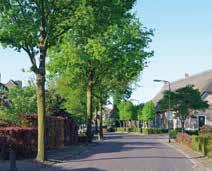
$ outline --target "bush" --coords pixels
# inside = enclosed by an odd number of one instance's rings
[[[126,132],[126,128],[122,127],[119,127],[115,129],[117,130],[115,131],[120,132]]]
[[[178,133],[176,137],[176,142],[185,144],[186,145],[190,147],[192,147],[192,137],[186,133]]]
[[[140,128],[134,127],[130,128],[129,127],[128,132],[140,132]]]
[[[206,156],[210,157],[211,159],[212,157],[212,137],[206,136],[192,136],[192,149],[196,151],[198,151],[205,155]]]
[[[176,139],[178,133],[179,133],[183,130],[180,128],[176,128],[178,129],[171,129],[169,133],[170,137],[170,138],[175,139]]]
[[[37,149],[37,116],[26,116],[23,120],[24,125],[25,127],[4,127],[0,128],[0,150],[1,158],[8,159],[9,151],[9,145],[15,146],[14,147],[18,158],[24,158],[35,157],[35,156]],[[76,144],[78,141],[78,130],[77,125],[75,121],[67,118],[61,117],[46,117],[46,136],[47,134],[46,143],[46,148],[49,149],[59,148],[68,145]],[[29,125],[31,127],[26,127]]]
[[[16,153],[18,158],[35,157],[36,152],[37,148],[37,129],[33,128],[28,128],[12,127],[9,127],[5,128],[1,128],[0,131],[0,138],[1,150],[0,148],[1,154],[1,158],[4,159],[8,159],[9,157],[9,149],[13,148],[12,149],[17,152]]]
[[[142,131],[142,133],[146,135],[149,134],[157,134],[168,133],[168,130],[167,129],[155,128],[143,128]]]
[[[115,132],[115,128],[111,127],[109,127],[108,129],[107,127],[107,132]]]

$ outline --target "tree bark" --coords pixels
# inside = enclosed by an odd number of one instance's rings
[[[47,25],[46,21],[45,8],[45,4],[44,0],[40,0],[39,2],[40,6],[40,16],[41,20],[40,31],[40,39],[39,46],[40,52],[39,65],[36,70],[35,72],[36,74],[36,88],[37,102],[38,122],[38,150],[36,160],[40,162],[44,162],[46,160],[45,145],[45,73],[46,75],[45,68],[46,59],[47,49],[47,34],[46,25]]]
[[[185,126],[185,120],[183,119],[181,119],[182,132],[183,134],[184,132],[185,127],[184,129]]]
[[[89,72],[88,78],[87,89],[87,98],[86,96],[87,100],[86,99],[87,103],[87,115],[88,119],[87,128],[87,134],[88,142],[91,143],[92,141],[93,136],[92,133],[92,121],[93,117],[92,110],[92,103],[93,93],[92,88],[93,85],[92,81],[93,83],[92,78],[93,80],[92,72]]]
[[[98,110],[99,109],[95,108],[95,117],[96,115],[95,122],[95,129],[97,133],[98,131],[98,116],[97,118],[98,114]]]
[[[99,104],[100,118],[100,122],[99,133],[100,139],[103,139],[104,135],[103,134],[103,116],[102,107],[103,105],[101,101]]]
[[[38,121],[38,148],[36,160],[41,162],[45,161],[46,157],[45,152],[45,76],[41,74],[36,74],[36,85],[37,103]]]

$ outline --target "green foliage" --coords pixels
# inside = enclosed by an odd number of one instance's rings
[[[134,106],[132,102],[128,101],[122,101],[118,106],[119,112],[119,116],[121,121],[126,121],[133,120],[134,110]]]
[[[211,154],[212,148],[212,138],[207,136],[194,136],[193,134],[192,139],[192,149],[196,151],[201,151],[199,152],[204,153],[202,154],[211,158],[212,156],[212,152]]]
[[[200,91],[192,86],[187,86],[176,90],[175,92],[171,92],[171,108],[172,110],[177,112],[179,117],[184,120],[187,116],[191,114],[192,111],[195,111],[204,110],[208,108],[208,104],[207,102],[202,100]],[[158,104],[160,105],[160,110],[164,111],[168,110],[168,104],[169,92],[165,91],[164,94],[163,98],[160,100]]]
[[[71,117],[72,117],[77,120],[78,124],[82,124],[86,123],[87,119],[86,112],[86,104],[85,87],[82,85],[76,85],[71,83],[73,82],[69,80],[71,79],[66,77],[61,77],[61,78],[57,80],[55,90],[58,95],[64,99],[61,103],[61,108],[64,109],[70,113]]]
[[[150,102],[147,102],[144,106],[142,110],[142,114],[140,115],[139,116],[140,120],[142,120],[146,122],[151,121],[155,118],[155,113],[156,115],[155,110],[154,104],[151,100]]]
[[[81,85],[84,87],[84,91],[86,91],[86,87],[90,78],[88,73],[92,73],[92,80],[90,80],[93,90],[93,96],[106,102],[109,96],[117,93],[128,96],[131,92],[129,86],[133,81],[135,81],[144,67],[147,59],[152,55],[152,52],[147,52],[146,48],[151,40],[152,31],[144,29],[135,17],[129,14],[127,14],[125,19],[121,18],[119,22],[107,24],[107,27],[103,27],[99,33],[95,31],[87,35],[83,36],[86,32],[86,28],[78,30],[76,29],[76,34],[72,34],[70,33],[65,36],[62,41],[56,48],[52,49],[50,57],[49,70],[52,75],[57,77],[59,76],[66,77],[69,86],[72,86],[72,84]]]
[[[19,121],[19,118],[21,115],[32,114],[36,113],[37,109],[36,108],[36,98],[35,89],[33,86],[30,86],[26,87],[22,87],[24,88],[19,87],[15,87],[9,90],[7,93],[6,97],[8,102],[8,106],[1,105],[1,118],[4,120],[10,121],[16,123],[20,122]]]

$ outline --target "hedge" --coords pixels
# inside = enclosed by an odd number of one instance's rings
[[[201,152],[202,154],[211,158],[212,158],[212,137],[206,136],[192,136],[192,148],[193,150]]]
[[[1,128],[0,131],[0,155],[1,153],[0,157],[3,159],[8,159],[9,155],[9,150],[11,149],[15,150],[18,155],[18,158],[22,158],[35,157],[35,156],[37,149],[37,129],[35,128],[28,128],[12,127],[9,127],[5,128]]]
[[[8,160],[9,146],[13,146],[16,152],[18,158],[24,158],[35,157],[36,152],[37,148],[37,116],[26,116],[22,118],[22,127],[9,127],[1,128],[0,131],[0,153],[1,153],[0,157]],[[63,117],[58,117],[48,116],[45,121],[46,123],[46,149],[53,149],[62,147],[66,145],[70,145],[79,143],[78,142],[78,127],[75,121],[74,120]]]
[[[119,132],[139,132],[145,134],[145,135],[150,134],[155,134],[168,133],[168,130],[167,129],[155,128],[139,128],[133,127],[131,128],[120,127],[116,128],[116,131]]]

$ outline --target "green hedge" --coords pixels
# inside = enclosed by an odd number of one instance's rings
[[[205,155],[206,156],[210,157],[211,159],[212,157],[212,137],[206,136],[192,136],[192,149],[196,151],[198,151]]]
[[[115,131],[120,132],[142,132],[142,130],[143,129],[134,127],[132,128],[119,127],[115,129],[117,130]]]
[[[153,128],[137,128],[135,127],[131,128],[127,128],[119,127],[115,129],[117,130],[115,131],[120,132],[137,132],[142,133],[146,135],[151,134],[155,134],[168,133],[168,130],[167,129]]]
[[[149,134],[157,134],[168,133],[168,130],[167,129],[155,128],[143,128],[142,131],[142,133],[146,135]]]

